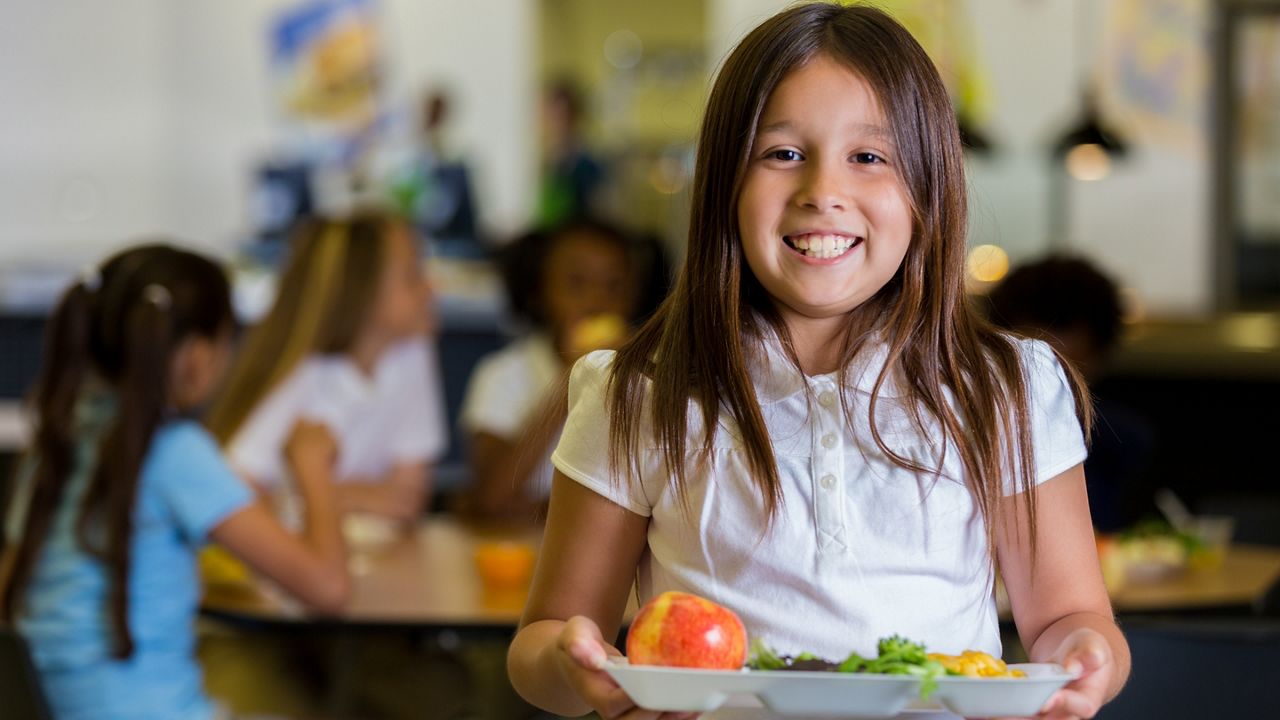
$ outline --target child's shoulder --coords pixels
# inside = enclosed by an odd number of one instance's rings
[[[198,421],[184,418],[165,423],[156,430],[149,453],[154,460],[184,463],[198,462],[208,458],[220,458],[221,454],[217,441],[207,429]]]
[[[1011,343],[1018,356],[1023,368],[1031,382],[1057,376],[1063,372],[1062,364],[1058,355],[1049,343],[1043,340],[1010,335],[1005,335],[1005,339]]]

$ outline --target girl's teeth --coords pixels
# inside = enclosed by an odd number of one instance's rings
[[[792,244],[803,254],[809,257],[824,259],[837,257],[845,253],[855,243],[855,239],[836,235],[810,235],[793,240]]]

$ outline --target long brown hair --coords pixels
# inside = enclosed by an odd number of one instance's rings
[[[968,484],[987,524],[988,542],[994,544],[994,518],[1006,471],[1016,473],[1016,488],[1026,492],[1035,485],[1025,372],[1013,339],[994,330],[970,307],[963,280],[967,208],[962,152],[953,108],[935,67],[912,36],[888,15],[872,7],[814,3],[790,7],[753,30],[727,58],[711,92],[698,141],[687,257],[673,293],[653,318],[616,354],[608,392],[611,406],[610,457],[614,467],[634,476],[641,445],[652,439],[661,449],[675,489],[684,498],[690,457],[708,460],[720,411],[737,424],[750,469],[770,520],[784,499],[771,443],[748,371],[747,357],[762,334],[772,328],[801,372],[787,328],[745,260],[736,220],[738,197],[760,117],[769,95],[786,75],[821,53],[847,66],[871,85],[893,131],[902,182],[908,191],[914,217],[911,242],[904,261],[891,281],[849,317],[873,318],[871,332],[848,332],[843,342],[841,370],[846,371],[873,335],[885,339],[888,358],[875,384],[868,412],[875,445],[898,465],[920,473],[938,474],[942,467],[927,467],[887,447],[876,424],[877,401],[886,382],[901,381],[915,426],[923,434],[931,421],[958,450]],[[701,447],[687,448],[689,401],[694,400],[702,412]],[[1088,429],[1090,406],[1083,383],[1067,367],[1082,423]],[[652,438],[641,436],[649,426],[632,409],[646,402],[651,410]],[[1022,492],[1032,527],[1034,539],[1034,493]],[[842,391],[846,418],[853,419]]]
[[[229,443],[254,409],[308,354],[347,352],[355,343],[376,299],[392,228],[402,220],[378,210],[365,210],[345,219],[312,219],[302,222],[292,235],[291,254],[279,286],[276,302],[265,318],[249,331],[225,384],[206,418],[209,428],[222,445]]]
[[[128,587],[134,507],[142,465],[153,436],[169,411],[168,382],[173,355],[183,340],[194,335],[212,339],[230,331],[234,323],[227,280],[219,266],[205,257],[164,245],[145,245],[125,251],[105,262],[98,272],[68,288],[52,314],[46,331],[43,364],[31,401],[37,420],[33,445],[21,472],[28,472],[29,499],[18,543],[0,585],[0,621],[13,622],[71,477],[81,470],[91,474],[74,527],[79,546],[106,565],[109,576],[108,608],[115,657],[128,658],[134,646],[128,623]],[[90,380],[99,382],[115,397],[115,415],[101,435],[95,468],[78,468],[75,408]]]

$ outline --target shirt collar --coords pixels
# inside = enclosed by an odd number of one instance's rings
[[[744,349],[747,355],[748,372],[762,405],[786,400],[811,388],[817,391],[824,386],[837,384],[838,371],[816,376],[805,376],[792,362],[775,330],[763,322],[759,338],[744,337]],[[889,345],[878,335],[869,339],[845,371],[845,387],[868,396],[873,394],[876,382],[887,360]],[[900,384],[890,377],[880,389],[880,397],[897,397],[901,395]]]

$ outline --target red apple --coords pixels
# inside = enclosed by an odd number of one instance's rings
[[[732,611],[707,599],[688,593],[669,591],[656,596],[642,607],[632,622],[627,638],[627,658],[631,665],[654,665],[712,669],[740,669],[746,660],[747,638],[744,624]]]

